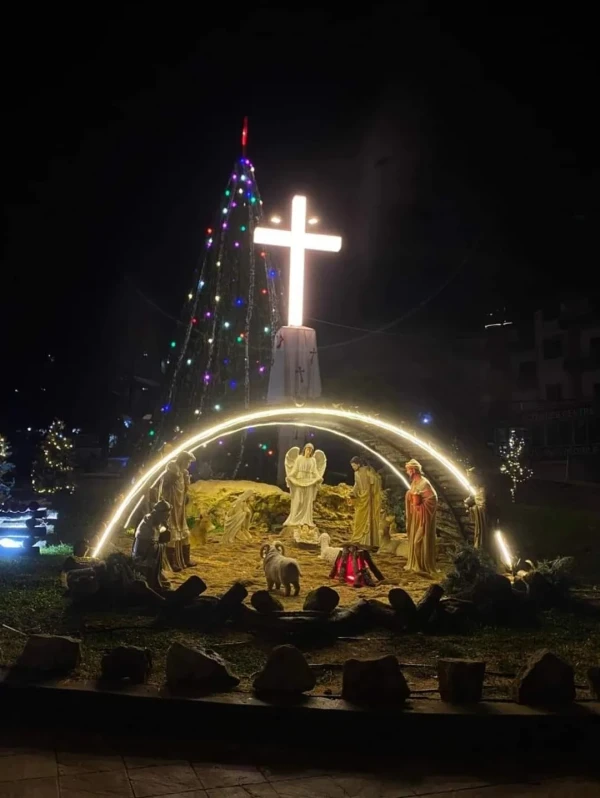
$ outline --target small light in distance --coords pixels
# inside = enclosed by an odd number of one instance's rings
[[[282,220],[280,216],[276,215],[275,215],[271,217],[270,222],[273,224],[280,224]]]
[[[316,217],[312,217],[307,220],[307,221],[309,225],[313,225],[318,224],[320,220]]]

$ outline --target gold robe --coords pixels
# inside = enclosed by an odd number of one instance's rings
[[[171,461],[168,465],[161,484],[160,497],[171,504],[171,509],[167,526],[171,533],[170,548],[175,548],[176,544],[189,545],[189,530],[186,517],[186,508],[187,496],[190,483],[190,476],[188,471],[179,467],[175,461]]]
[[[369,466],[361,466],[355,473],[355,483],[352,494],[355,500],[355,509],[353,531],[351,542],[370,547],[378,547],[380,543],[380,532],[381,498],[382,492],[381,479],[375,470]]]
[[[408,541],[408,554],[406,570],[424,573],[432,576],[436,574],[436,516],[438,499],[435,491],[430,482],[422,475],[416,474],[413,478],[409,489],[406,494],[406,526]]]

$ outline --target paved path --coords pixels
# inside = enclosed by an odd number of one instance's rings
[[[0,798],[90,798],[95,795],[104,798],[151,798],[158,795],[167,798],[404,798],[408,796],[443,796],[457,798],[599,798],[600,780],[576,775],[545,776],[524,771],[511,757],[480,768],[477,774],[465,775],[440,766],[434,773],[435,760],[422,765],[413,761],[402,767],[383,760],[364,759],[366,765],[352,757],[348,770],[339,769],[339,755],[334,766],[327,766],[325,757],[315,765],[315,755],[302,752],[290,759],[290,752],[231,749],[206,751],[206,743],[198,743],[198,752],[190,751],[190,743],[186,744],[185,756],[177,760],[172,750],[168,759],[157,756],[156,742],[136,741],[108,743],[105,737],[35,738],[35,746],[27,747],[23,737],[11,744],[11,735],[0,735]],[[574,766],[572,773],[581,769]]]

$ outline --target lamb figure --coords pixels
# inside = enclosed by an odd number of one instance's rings
[[[395,553],[398,546],[398,538],[395,537],[398,531],[396,521],[394,515],[388,515],[385,519],[381,532],[381,541],[379,549],[379,554],[391,554]]]
[[[327,564],[333,565],[337,558],[338,554],[342,551],[342,547],[334,547],[330,546],[330,541],[331,539],[329,534],[324,532],[320,534],[319,539],[321,550],[319,555],[319,559],[324,560]]]
[[[275,589],[279,590],[283,583],[285,591],[285,596],[291,596],[291,588],[293,585],[295,597],[299,594],[301,572],[297,560],[285,556],[285,551],[283,545],[278,542],[274,544],[264,544],[259,552],[264,562],[263,564],[267,585],[269,591]]]

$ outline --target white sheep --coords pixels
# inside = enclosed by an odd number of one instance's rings
[[[285,552],[283,545],[278,542],[274,544],[268,544],[263,545],[260,552],[263,563],[264,571],[267,583],[267,589],[270,591],[275,589],[279,590],[283,583],[285,591],[285,596],[290,596],[291,592],[291,586],[294,586],[294,595],[298,596],[300,588],[300,584],[299,580],[301,573],[297,560],[284,556]]]
[[[319,555],[319,559],[323,560],[329,564],[333,565],[342,549],[341,547],[330,547],[330,535],[324,532],[320,534],[319,539],[321,550]]]

